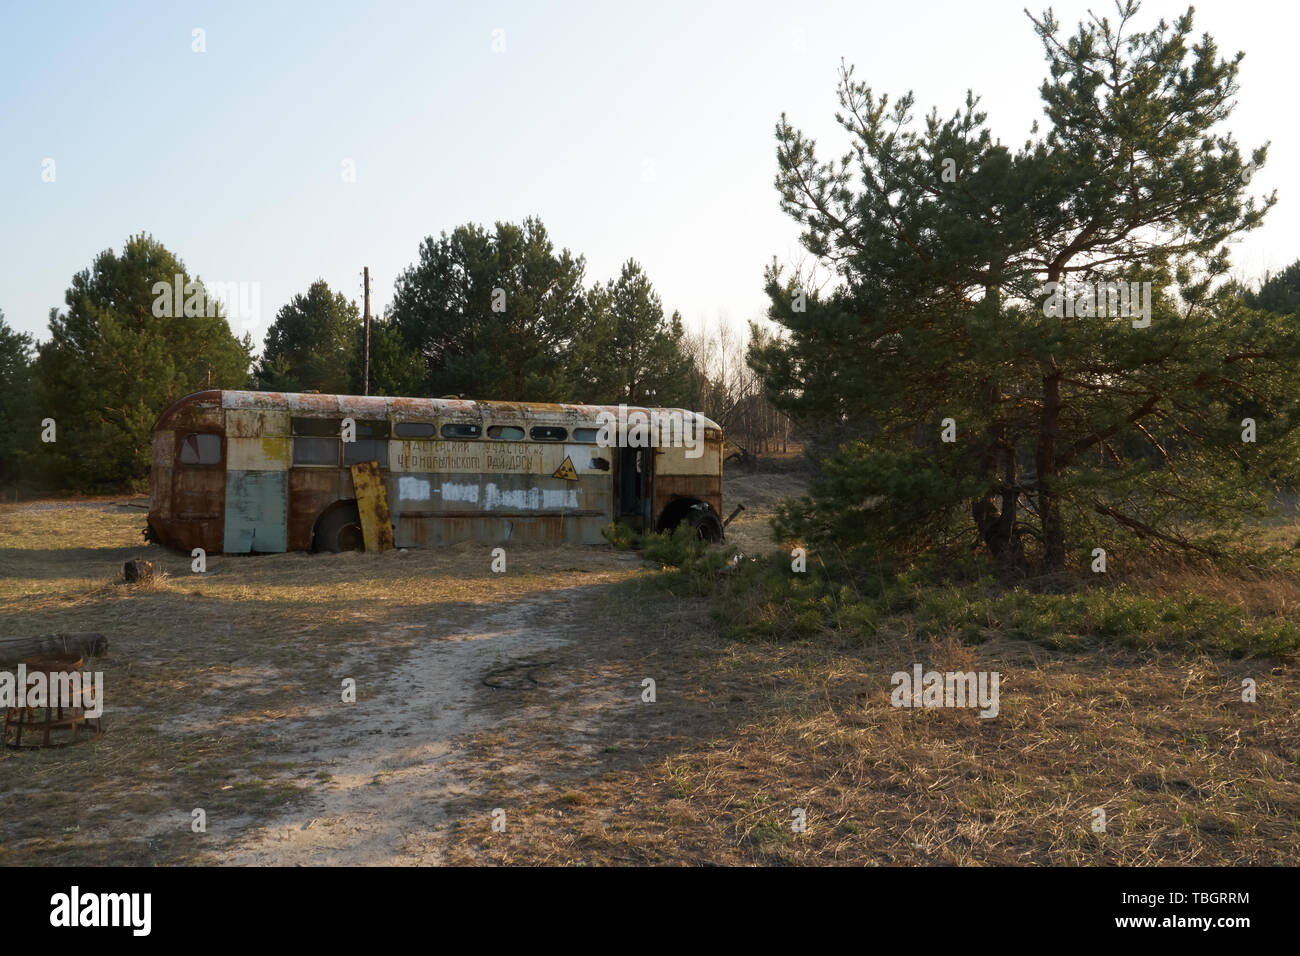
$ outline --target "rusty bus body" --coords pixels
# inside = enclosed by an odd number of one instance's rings
[[[607,447],[596,442],[602,414],[617,415],[619,408],[603,406],[486,402],[464,400],[207,390],[177,400],[158,419],[152,441],[149,537],[169,547],[231,553],[344,550],[361,546],[352,464],[378,461],[397,547],[428,547],[463,541],[497,544],[508,542],[601,543],[600,528],[616,520],[643,529],[665,530],[687,520],[706,537],[721,538],[722,432],[715,422],[689,411],[658,409],[656,413],[681,415],[696,427],[697,447]],[[355,423],[355,440],[341,441],[343,420]]]

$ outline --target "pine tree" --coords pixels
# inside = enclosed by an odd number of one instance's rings
[[[627,260],[618,278],[593,291],[593,325],[599,330],[592,340],[597,346],[592,361],[590,401],[605,403],[647,404],[668,407],[687,406],[691,399],[690,362],[683,350],[684,329],[680,313],[674,312],[670,319],[665,319],[661,298],[636,260]]]
[[[50,310],[50,339],[39,346],[38,370],[41,411],[56,420],[57,440],[50,450],[64,484],[76,487],[142,485],[148,478],[152,429],[160,413],[175,399],[204,388],[244,387],[253,343],[247,338],[236,340],[217,303],[173,254],[150,236],[143,234],[129,238],[120,257],[109,249],[99,255],[89,269],[76,273],[65,295],[66,311]]]
[[[355,361],[362,321],[358,307],[341,293],[332,293],[325,281],[319,280],[311,284],[306,293],[297,295],[279,310],[265,338],[263,352],[255,371],[257,388],[287,392],[318,391],[324,393],[347,393],[352,383],[351,371]]]
[[[477,398],[516,401],[565,401],[576,390],[575,374],[589,325],[588,302],[582,283],[585,263],[566,249],[556,251],[541,221],[530,217],[521,224],[497,223],[492,234],[472,223],[422,242],[418,259],[397,281],[390,317],[408,348],[422,356],[425,365],[424,392],[430,395],[455,394]]]
[[[1263,505],[1297,455],[1295,374],[1300,347],[1294,326],[1254,311],[1215,285],[1228,269],[1227,240],[1257,226],[1275,197],[1257,206],[1246,185],[1267,154],[1261,146],[1248,164],[1230,135],[1215,131],[1232,113],[1240,55],[1223,61],[1209,36],[1191,44],[1192,12],[1142,33],[1131,29],[1137,3],[1124,2],[1117,21],[1094,20],[1063,42],[1050,15],[1033,22],[1048,57],[1049,77],[1041,86],[1048,128],[1014,152],[993,139],[974,95],[947,121],[934,111],[914,130],[910,93],[893,106],[843,69],[838,120],[853,143],[843,161],[821,162],[814,143],[781,118],[777,131],[781,207],[805,228],[803,243],[832,281],[820,292],[809,276],[769,269],[770,316],[789,332],[783,341],[753,350],[752,359],[777,404],[831,449],[824,482],[787,515],[784,530],[844,543],[925,547],[966,527],[998,560],[1019,568],[1033,549],[1045,569],[1061,568],[1071,546],[1083,553],[1128,534],[1153,544],[1214,551],[1214,544],[1194,541],[1194,527],[1228,523]],[[1140,294],[1123,304],[1112,281]],[[1255,441],[1245,441],[1244,418],[1255,418]]]
[[[409,349],[394,323],[385,317],[372,318],[370,333],[370,364],[369,395],[420,397],[424,395],[424,365],[419,354]],[[358,328],[350,373],[352,394],[362,394],[364,389],[364,328]]]
[[[1244,297],[1247,304],[1251,307],[1283,315],[1294,315],[1300,311],[1300,261],[1295,261],[1280,273],[1272,274],[1266,273],[1259,291],[1246,291]]]
[[[0,434],[3,438],[5,450],[0,456],[0,483],[21,479],[31,481],[36,479],[35,467],[39,460],[39,419],[33,393],[33,371],[34,345],[30,335],[14,331],[5,321],[4,313],[0,310]]]

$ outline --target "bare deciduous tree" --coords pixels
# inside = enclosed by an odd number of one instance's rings
[[[697,408],[722,426],[732,453],[738,454],[741,461],[749,461],[760,455],[787,450],[790,438],[790,420],[767,401],[762,381],[747,362],[747,354],[751,344],[769,344],[775,334],[751,322],[746,336],[731,323],[720,319],[711,326],[684,336],[684,348],[692,363],[692,382]]]

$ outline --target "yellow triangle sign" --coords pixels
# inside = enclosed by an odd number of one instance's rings
[[[567,455],[562,463],[553,474],[552,477],[572,481],[578,481],[578,476],[570,457]]]

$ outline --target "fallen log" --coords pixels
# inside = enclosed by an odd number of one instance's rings
[[[0,663],[19,662],[31,656],[47,654],[73,654],[85,657],[99,657],[107,653],[109,639],[103,634],[91,632],[70,632],[31,636],[0,636]]]

